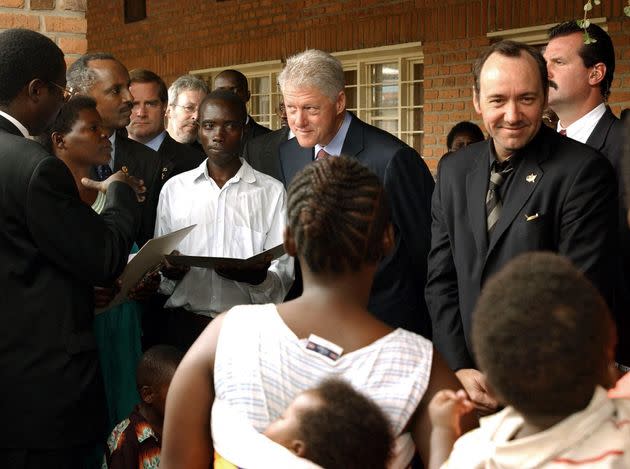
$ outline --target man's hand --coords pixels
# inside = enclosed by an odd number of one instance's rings
[[[128,297],[133,300],[142,301],[147,299],[157,292],[161,281],[160,270],[161,264],[145,274],[132,289],[129,290]]]
[[[114,297],[118,291],[115,287],[109,288],[98,287],[94,287],[95,307],[99,308],[103,308],[107,307]]]
[[[432,399],[428,407],[430,419],[433,427],[435,428],[439,427],[452,432],[457,439],[461,434],[461,417],[470,412],[475,408],[473,402],[469,400],[465,391],[461,389],[456,392],[448,389],[444,389],[436,393]]]
[[[257,285],[261,283],[266,279],[267,273],[271,263],[271,259],[267,259],[257,263],[246,269],[236,268],[229,268],[218,266],[215,270],[219,275],[228,279],[243,283],[247,283],[251,285]]]
[[[161,272],[163,276],[171,280],[175,280],[178,281],[182,279],[190,269],[190,267],[185,265],[176,265],[171,263],[164,257],[162,260],[162,265]],[[175,250],[170,253],[170,255],[175,256],[182,255],[179,251]]]
[[[462,384],[470,399],[473,403],[476,409],[482,414],[488,414],[494,412],[498,407],[498,401],[492,393],[489,387],[484,374],[475,369],[461,369],[455,372],[455,374]]]
[[[143,202],[145,199],[146,188],[144,185],[144,181],[119,170],[104,181],[97,181],[87,178],[82,178],[81,182],[85,187],[97,190],[101,192],[106,193],[110,184],[117,181],[123,182],[131,187],[135,191],[138,202]]]

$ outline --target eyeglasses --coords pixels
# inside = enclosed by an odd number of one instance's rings
[[[64,103],[68,102],[76,93],[76,91],[72,88],[66,88],[52,81],[50,83],[62,91],[63,95],[63,99]]]
[[[179,107],[183,109],[185,113],[190,114],[192,114],[198,111],[199,107],[198,106],[190,105],[184,105],[174,104],[171,106],[178,107]]]

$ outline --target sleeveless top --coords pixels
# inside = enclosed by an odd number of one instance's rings
[[[259,433],[280,416],[299,393],[316,386],[325,378],[342,378],[374,400],[389,418],[395,435],[401,434],[418,405],[428,386],[433,350],[431,342],[419,335],[402,329],[397,329],[367,346],[341,356],[335,362],[305,347],[306,341],[298,338],[284,322],[273,304],[236,306],[229,311],[224,318],[217,344],[214,369],[214,385],[216,398],[228,403],[232,409],[247,417]]]

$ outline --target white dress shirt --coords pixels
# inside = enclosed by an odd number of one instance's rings
[[[181,242],[177,249],[184,255],[241,258],[248,258],[283,242],[283,232],[286,222],[286,193],[282,184],[277,180],[255,170],[241,158],[242,165],[238,172],[220,188],[208,174],[205,160],[196,168],[178,175],[167,181],[160,194],[154,235],[159,236],[196,223],[196,228]],[[161,291],[167,294],[172,293],[164,307],[170,308],[181,307],[193,312],[212,317],[238,304],[280,303],[293,282],[293,259],[286,255],[272,262],[265,279],[259,286],[229,280],[219,275],[213,270],[193,267],[180,282],[164,279],[160,287]]]
[[[348,112],[346,112],[342,123],[338,131],[331,141],[325,146],[323,146],[316,144],[314,148],[314,155],[317,155],[322,148],[328,155],[333,156],[340,156],[342,152],[342,148],[350,125],[352,118],[351,114]]]
[[[606,107],[605,103],[601,103],[579,119],[566,128],[566,136],[582,143],[586,143],[592,132],[599,121],[606,111]],[[557,130],[559,133],[563,128],[558,121]]]

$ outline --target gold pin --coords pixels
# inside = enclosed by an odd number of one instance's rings
[[[536,213],[533,215],[529,215],[525,214],[526,221],[531,221],[538,218],[540,214]]]
[[[168,169],[167,167],[163,167],[162,170],[161,175],[161,179],[163,180],[165,179],[167,175]]]
[[[526,177],[526,181],[529,183],[534,183],[537,176],[536,174],[532,173]]]
[[[128,174],[128,170],[127,166],[122,166],[121,169],[123,173],[127,175]]]

